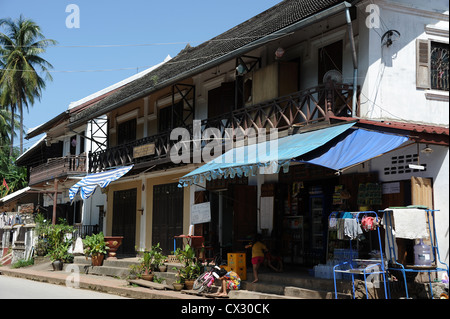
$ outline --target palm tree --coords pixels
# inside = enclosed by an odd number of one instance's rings
[[[11,128],[10,123],[11,123],[12,115],[10,111],[6,108],[0,106],[0,146],[1,148],[5,148],[11,144],[10,136],[12,137],[16,135],[15,131],[11,132]],[[20,128],[19,123],[18,117],[19,116],[15,115],[14,125],[15,129],[19,129]]]
[[[13,21],[12,18],[0,19],[0,26],[6,30],[5,34],[0,32],[0,57],[2,70],[0,80],[0,92],[2,92],[0,99],[0,105],[9,105],[11,108],[12,118],[14,118],[15,106],[20,114],[20,154],[23,154],[23,106],[27,107],[33,104],[36,98],[40,99],[42,91],[45,87],[45,81],[38,73],[38,71],[42,72],[47,80],[52,80],[49,69],[54,67],[51,64],[40,56],[46,49],[50,45],[58,43],[55,40],[47,39],[43,35],[39,26],[33,21],[25,18],[21,15],[19,19]]]

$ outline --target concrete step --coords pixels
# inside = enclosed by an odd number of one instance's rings
[[[140,260],[138,257],[134,258],[119,259],[104,259],[102,266],[91,266],[91,259],[84,256],[74,256],[73,265],[78,266],[80,272],[87,274],[107,276],[115,277],[123,279],[127,279],[131,272],[130,266],[139,264]],[[183,266],[178,263],[168,263],[167,266],[167,271],[165,272],[154,271],[154,273],[157,277],[161,277],[165,280],[168,285],[172,285],[173,282],[177,279],[176,276],[177,270]]]
[[[232,290],[228,292],[228,295],[230,299],[299,299],[291,296],[287,296],[278,294],[273,294],[260,292],[244,290]]]
[[[249,293],[257,293],[281,295],[287,297],[307,299],[334,299],[334,280],[317,278],[312,277],[305,275],[296,276],[289,273],[274,273],[268,272],[259,274],[259,281],[253,284],[251,281],[253,276],[249,271],[247,275],[248,281],[241,281],[241,288]],[[348,292],[351,288],[351,283],[347,282],[339,281],[339,288],[341,291]],[[338,293],[339,299],[351,298],[351,295],[346,293]]]
[[[284,288],[284,295],[287,296],[304,299],[334,299],[334,292],[328,291],[314,290],[298,287],[289,287],[289,286]],[[338,293],[338,299],[351,299],[352,297],[350,294]]]
[[[91,259],[84,256],[74,256],[74,260],[72,265],[78,266],[80,273],[104,276],[109,276],[123,279],[127,278],[130,274],[130,266],[138,263],[138,259],[128,259],[124,260],[118,259],[104,259],[102,266],[92,266]],[[64,266],[67,267],[67,265]]]

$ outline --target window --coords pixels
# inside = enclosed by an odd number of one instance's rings
[[[449,55],[448,44],[422,39],[418,39],[416,42],[416,84],[417,88],[430,89],[445,91],[449,91],[449,82],[448,78],[449,62]]]
[[[431,42],[431,51],[430,55],[431,61],[431,89],[449,91],[449,53],[448,44],[441,43],[437,42]]]
[[[125,122],[118,124],[117,136],[118,140],[118,145],[121,145],[135,140],[136,138],[136,119],[132,119]]]
[[[173,105],[159,109],[159,119],[158,124],[159,128],[159,132],[165,132],[183,125],[183,101],[179,101]]]

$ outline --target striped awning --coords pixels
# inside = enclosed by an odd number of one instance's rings
[[[69,189],[69,196],[72,201],[79,192],[79,194],[83,200],[88,199],[95,191],[97,187],[104,188],[108,186],[112,182],[120,178],[124,175],[130,171],[133,166],[126,166],[103,172],[88,175],[74,185]]]

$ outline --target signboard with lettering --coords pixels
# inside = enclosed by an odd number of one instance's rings
[[[150,143],[148,144],[142,145],[134,147],[133,150],[133,158],[146,157],[144,156],[154,155],[155,153],[155,145],[154,143]]]
[[[191,210],[191,224],[197,224],[209,222],[211,221],[211,219],[210,202],[207,202],[203,203],[192,205]]]

